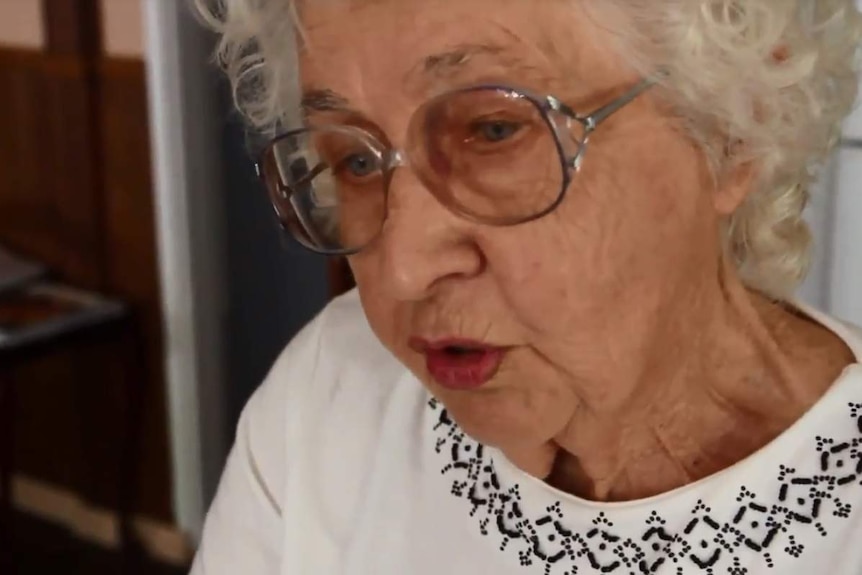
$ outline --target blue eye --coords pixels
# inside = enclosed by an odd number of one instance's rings
[[[378,171],[379,167],[379,160],[373,153],[358,153],[345,157],[339,164],[339,171],[347,171],[352,177],[359,178],[364,178]]]
[[[519,132],[522,127],[519,123],[500,120],[495,121],[489,121],[477,122],[473,124],[472,129],[473,133],[484,140],[493,143],[505,141]]]

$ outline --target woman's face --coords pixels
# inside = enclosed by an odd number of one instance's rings
[[[664,335],[675,329],[666,310],[682,305],[697,306],[717,284],[721,258],[719,223],[733,192],[715,189],[700,152],[659,108],[655,92],[649,92],[613,116],[593,136],[582,166],[558,209],[537,221],[510,227],[486,226],[461,219],[441,205],[408,167],[398,168],[391,183],[387,219],[378,238],[350,261],[368,319],[377,336],[445,405],[466,431],[485,443],[517,449],[544,443],[563,433],[576,413],[622,413],[632,397],[643,397],[639,375],[647,372]],[[312,124],[358,122],[384,134],[396,149],[404,146],[412,113],[429,98],[452,88],[490,82],[518,86],[540,94],[553,94],[579,112],[588,112],[614,99],[641,80],[613,50],[613,32],[597,24],[577,0],[389,0],[341,2],[307,0],[300,14],[309,44],[300,61],[304,90],[318,94],[321,89],[351,111],[309,111]],[[479,349],[470,353],[436,349],[452,342]]]

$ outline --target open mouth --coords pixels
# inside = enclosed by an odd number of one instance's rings
[[[464,347],[466,346],[451,345],[443,348],[444,352],[455,357],[461,357],[485,353],[490,348]]]
[[[495,375],[506,354],[506,349],[487,345],[478,342],[444,341],[433,343],[415,339],[410,342],[411,348],[425,356],[427,372],[438,384],[449,389],[462,390],[474,389],[483,386]]]

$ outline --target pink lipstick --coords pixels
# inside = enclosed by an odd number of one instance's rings
[[[454,390],[470,390],[479,388],[490,380],[496,373],[506,354],[506,349],[471,340],[452,338],[430,341],[415,337],[409,340],[410,347],[425,356],[427,370],[434,380],[443,387]]]

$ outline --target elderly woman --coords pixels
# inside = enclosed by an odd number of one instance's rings
[[[256,128],[273,136],[258,167],[282,227],[310,250],[348,258],[359,289],[335,301],[294,340],[245,409],[193,570],[196,575],[677,574],[861,574],[862,563],[862,333],[792,300],[793,288],[805,271],[810,237],[801,216],[817,166],[828,154],[856,95],[855,57],[862,23],[850,0],[376,0],[223,0],[200,8],[221,35],[221,60],[233,82],[238,105]]]

